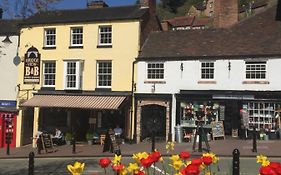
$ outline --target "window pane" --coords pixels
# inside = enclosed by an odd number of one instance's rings
[[[147,79],[164,79],[164,63],[148,63],[147,66]]]
[[[43,77],[44,79],[44,86],[55,86],[55,76],[56,72],[55,71],[56,67],[56,63],[54,62],[48,62],[44,63]]]
[[[266,77],[266,62],[246,62],[246,79],[265,79]]]
[[[214,63],[212,62],[202,62],[201,65],[201,79],[214,79]]]
[[[97,67],[98,65],[98,76],[97,74],[98,82],[98,86],[103,87],[111,87],[112,71],[112,65],[111,61],[99,61]]]

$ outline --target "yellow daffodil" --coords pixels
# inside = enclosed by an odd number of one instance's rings
[[[200,166],[200,169],[203,170],[206,168],[206,165],[202,163]]]
[[[84,169],[85,164],[84,163],[76,162],[75,162],[73,166],[71,165],[67,165],[68,172],[69,170],[72,174],[73,175],[81,175]]]
[[[262,165],[263,162],[268,160],[266,156],[260,155],[259,155],[256,157],[257,163],[261,163]]]
[[[263,167],[265,167],[269,165],[270,163],[270,161],[268,160],[266,160],[262,162],[261,165]]]
[[[132,158],[138,163],[139,163],[141,159],[145,159],[150,155],[146,152],[140,152],[142,153],[133,154],[133,157]]]
[[[169,153],[169,152],[174,150],[174,146],[175,146],[174,142],[167,142],[166,147],[167,153]]]
[[[180,160],[180,159],[179,155],[173,155],[169,158],[174,162],[178,160]]]
[[[186,163],[186,167],[187,166],[191,164],[191,161],[187,161]]]
[[[128,168],[127,168],[130,173],[134,173],[140,169],[140,168],[137,163],[129,163],[129,164]]]
[[[180,170],[180,169],[184,164],[181,160],[177,160],[172,162],[174,163],[171,165],[176,171]]]
[[[121,162],[122,155],[121,157],[121,155],[119,156],[115,154],[115,156],[113,160],[112,161],[113,164],[116,165],[120,164]]]

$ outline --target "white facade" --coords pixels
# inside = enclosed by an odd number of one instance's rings
[[[138,70],[137,75],[137,83],[136,93],[151,93],[152,85],[153,87],[155,83],[155,89],[154,93],[168,94],[172,94],[179,93],[180,90],[243,90],[266,91],[275,91],[281,89],[281,80],[278,75],[281,75],[281,71],[280,67],[281,63],[281,58],[274,59],[261,59],[266,61],[266,79],[263,81],[255,80],[251,81],[246,79],[246,70],[245,59],[237,60],[214,60],[214,79],[209,82],[211,80],[205,80],[201,79],[201,62],[209,61],[207,60],[176,61],[163,61],[164,65],[164,79],[162,80],[152,81],[147,79],[147,62],[141,61],[137,63]],[[181,64],[183,64],[183,70],[181,70]],[[162,62],[160,61],[150,61],[153,62]]]
[[[176,124],[176,94],[180,94],[180,90],[194,90],[201,91],[199,90],[237,91],[281,91],[281,78],[280,80],[281,71],[280,67],[281,63],[281,58],[262,58],[252,59],[219,59],[215,60],[205,59],[194,60],[156,61],[139,61],[137,64],[136,94],[163,94],[172,95],[171,116],[171,131],[173,141],[174,139],[174,128]],[[246,79],[246,62],[251,62],[255,61],[256,62],[261,61],[266,62],[266,79]],[[147,78],[147,63],[160,63],[164,63],[164,78],[162,79],[152,80]],[[201,63],[210,61],[214,63],[214,79],[201,79]]]
[[[18,36],[9,36],[9,38],[12,43],[8,44],[4,44],[2,41],[7,37],[5,36],[0,36],[0,77],[1,87],[0,96],[0,100],[9,100],[16,101],[17,89],[17,65],[19,60],[16,60],[15,58],[17,54],[18,40]]]

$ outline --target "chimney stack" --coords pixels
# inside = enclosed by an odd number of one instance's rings
[[[230,27],[238,22],[238,0],[215,0],[214,9],[214,26],[217,28],[226,28]]]
[[[88,1],[87,4],[87,8],[94,9],[108,7],[108,5],[102,0],[95,0],[91,1]]]
[[[149,8],[149,12],[152,14],[156,14],[156,0],[141,0],[141,7],[144,8]]]
[[[276,16],[276,20],[281,21],[281,0],[278,0],[277,9]]]
[[[0,8],[0,19],[4,18],[3,17],[3,10],[4,9]]]

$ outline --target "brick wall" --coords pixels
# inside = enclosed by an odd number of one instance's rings
[[[238,22],[238,0],[215,0],[214,9],[214,26],[217,28],[226,28],[230,27],[236,23]]]

